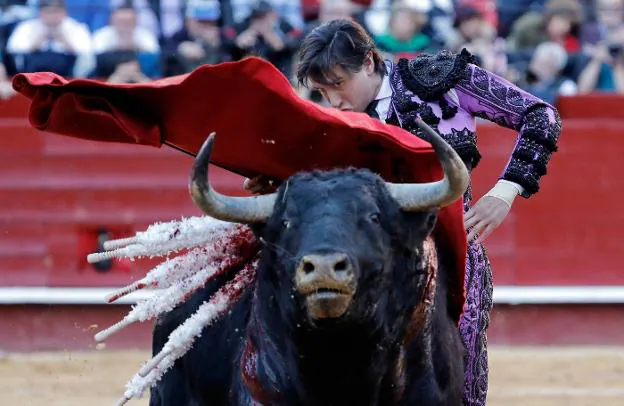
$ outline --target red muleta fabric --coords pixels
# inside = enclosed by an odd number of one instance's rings
[[[400,128],[385,124],[362,113],[343,112],[321,106],[300,97],[283,74],[263,59],[252,57],[241,61],[202,66],[191,73],[140,84],[115,84],[83,79],[67,80],[55,74],[46,72],[19,74],[13,78],[13,88],[32,101],[28,117],[32,126],[43,131],[89,140],[147,145],[155,147],[167,145],[194,156],[210,132],[216,131],[217,137],[211,163],[247,177],[263,174],[278,179],[286,179],[297,171],[351,166],[367,168],[381,175],[385,180],[395,182],[429,182],[442,178],[441,167],[429,143]],[[441,210],[435,232],[437,243],[444,255],[453,255],[457,276],[455,315],[460,316],[465,295],[463,287],[466,247],[462,202],[459,198],[455,203]]]

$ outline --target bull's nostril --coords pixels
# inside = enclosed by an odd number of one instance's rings
[[[302,258],[298,267],[298,271],[303,275],[309,275],[318,272],[320,276],[322,274],[331,277],[331,274],[343,274],[351,270],[351,264],[347,256],[342,254],[323,254],[321,255],[308,255]]]
[[[305,261],[303,265],[303,271],[306,273],[310,273],[314,271],[315,269],[315,267],[313,263],[309,261]]]
[[[348,264],[347,260],[341,260],[334,265],[334,270],[337,271],[343,271],[347,270],[348,266]]]

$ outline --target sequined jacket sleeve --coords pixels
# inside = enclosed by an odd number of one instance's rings
[[[522,196],[527,198],[538,191],[541,177],[546,174],[547,166],[552,154],[556,151],[561,128],[561,120],[556,109],[540,99],[525,92],[504,79],[471,63],[466,66],[466,74],[456,84],[454,88],[457,94],[460,107],[474,116],[483,118],[519,132],[513,152],[500,178],[519,184],[524,188]]]

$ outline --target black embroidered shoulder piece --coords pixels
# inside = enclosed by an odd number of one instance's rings
[[[435,54],[422,54],[411,60],[401,58],[397,64],[397,70],[405,86],[420,98],[425,101],[432,101],[440,99],[443,95],[455,86],[457,82],[466,77],[469,73],[467,69],[469,63],[475,63],[475,59],[465,48],[458,55],[445,50],[439,52]]]

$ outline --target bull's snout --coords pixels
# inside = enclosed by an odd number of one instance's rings
[[[316,274],[314,273],[328,275],[338,279],[347,276],[353,272],[351,264],[346,254],[339,254],[315,255],[308,255],[303,257],[297,270],[305,275]]]
[[[337,318],[342,316],[348,309],[356,289],[356,280],[353,266],[347,255],[342,253],[332,253],[328,254],[312,254],[302,257],[297,267],[295,277],[295,286],[297,290],[305,299],[309,314],[313,318]]]

